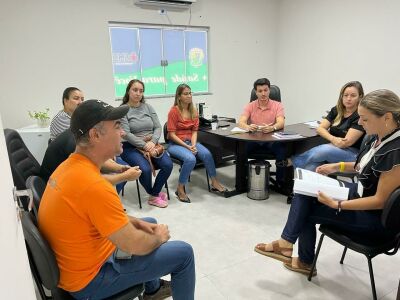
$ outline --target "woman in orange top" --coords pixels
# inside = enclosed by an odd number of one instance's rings
[[[212,155],[206,147],[197,142],[197,133],[199,125],[199,120],[197,112],[192,102],[192,95],[190,87],[185,84],[181,84],[177,87],[174,105],[169,112],[167,125],[169,142],[168,151],[172,157],[175,157],[183,162],[180,173],[178,187],[175,193],[180,201],[190,203],[190,200],[185,192],[185,185],[188,181],[190,174],[196,163],[196,158],[200,159],[204,164],[207,171],[211,179],[211,190],[222,194],[226,189],[217,179],[215,165]]]

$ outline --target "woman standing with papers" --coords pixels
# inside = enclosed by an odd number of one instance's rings
[[[267,244],[263,243],[256,245],[255,251],[266,256],[282,261],[287,269],[308,275],[315,255],[314,251],[316,239],[316,224],[328,224],[338,226],[357,233],[381,234],[385,231],[381,223],[381,213],[386,201],[391,193],[399,186],[400,168],[400,100],[398,96],[389,90],[377,90],[366,95],[361,101],[358,107],[358,112],[360,116],[359,124],[363,126],[367,134],[375,137],[368,144],[362,147],[355,163],[351,162],[342,162],[323,165],[317,168],[317,172],[325,175],[339,171],[358,170],[360,186],[357,193],[357,184],[350,184],[349,201],[336,201],[320,191],[317,198],[298,194],[294,196],[287,220],[280,239]],[[299,257],[292,257],[293,245],[298,240],[298,250]]]
[[[320,125],[317,129],[317,133],[330,143],[317,146],[303,153],[292,158],[292,163],[294,168],[301,168],[313,171],[319,166],[325,163],[343,161],[350,162],[355,160],[364,134],[362,126],[358,124],[359,116],[357,112],[357,106],[364,95],[363,88],[360,82],[356,81],[352,81],[345,84],[341,89],[338,101],[335,107],[331,109],[326,118],[322,120]]]

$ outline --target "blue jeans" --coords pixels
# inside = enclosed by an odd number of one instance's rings
[[[149,294],[156,292],[160,286],[160,277],[171,274],[173,300],[193,300],[195,287],[195,266],[193,250],[189,244],[181,241],[171,241],[163,244],[148,255],[140,256],[133,255],[130,259],[117,259],[114,252],[108,259],[101,268],[99,272],[94,278],[86,287],[79,291],[69,293],[76,299],[94,300],[101,299],[114,295],[135,285],[145,282],[145,292]],[[146,222],[156,223],[156,220],[152,218],[143,218]]]
[[[351,147],[342,149],[337,147],[330,143],[328,144],[323,144],[310,149],[302,154],[296,155],[292,157],[293,168],[301,168],[313,171],[319,166],[325,163],[334,163],[342,161],[346,162],[350,162],[355,161],[359,150],[356,148]]]
[[[168,151],[172,157],[175,157],[183,162],[179,177],[179,184],[185,185],[188,182],[190,174],[194,167],[196,163],[196,157],[203,162],[207,171],[209,176],[212,178],[216,177],[216,170],[214,161],[212,155],[209,150],[200,143],[196,143],[197,152],[196,156],[188,149],[182,146],[176,144],[172,142],[169,142]],[[185,141],[186,145],[191,145],[191,141]]]
[[[121,183],[116,184],[116,189],[118,194],[119,194],[126,184],[127,182],[125,181],[123,182],[119,182]],[[121,165],[128,165],[128,163],[127,163],[118,156],[117,158],[116,156],[116,162]]]
[[[298,252],[300,260],[304,263],[309,264],[313,262],[315,254],[316,232],[316,224],[322,224],[333,225],[344,229],[349,232],[364,234],[378,234],[386,232],[381,223],[381,210],[357,211],[344,210],[337,214],[337,210],[320,203],[316,198],[299,194],[295,194],[292,201],[287,221],[281,236],[285,240],[294,244],[298,239]],[[355,191],[358,184],[345,184],[350,187],[350,198],[354,198],[356,195]]]
[[[149,162],[143,155],[143,154],[130,144],[126,142],[123,145],[123,152],[121,156],[129,165],[134,166],[139,166],[142,172],[141,176],[139,177],[139,181],[145,189],[148,194],[157,197],[172,172],[173,164],[168,154],[164,152],[162,156],[158,158],[152,158],[152,162],[155,169],[160,170],[157,175],[153,186],[152,183],[152,172],[151,167]]]
[[[274,142],[270,143],[254,142],[248,142],[246,145],[246,150],[247,156],[251,156],[251,154],[273,154],[276,161],[281,161],[287,159],[287,149],[285,143]],[[286,167],[278,166],[277,164],[276,169],[276,180],[280,185],[284,185],[285,181],[285,175]]]

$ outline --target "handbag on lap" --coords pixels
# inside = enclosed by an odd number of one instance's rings
[[[149,162],[149,164],[150,164],[153,176],[155,176],[155,170],[154,166],[152,162],[152,158],[160,158],[164,154],[165,150],[164,146],[158,143],[157,143],[154,148],[153,151],[147,151],[140,149],[138,149]]]

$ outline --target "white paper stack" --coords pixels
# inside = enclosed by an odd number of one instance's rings
[[[231,129],[231,132],[234,133],[245,133],[249,131],[242,129],[238,127],[233,127],[235,128]]]
[[[332,178],[307,170],[299,168],[296,168],[295,173],[294,187],[293,188],[294,193],[317,197],[319,191],[323,192],[335,200],[348,200],[349,188],[345,187],[344,183]]]
[[[297,133],[293,132],[283,131],[279,131],[281,132],[275,132],[272,136],[277,139],[292,139],[303,138],[305,137]]]
[[[320,122],[318,121],[309,121],[307,122],[302,123],[306,125],[307,125],[311,128],[318,128],[320,124]]]

